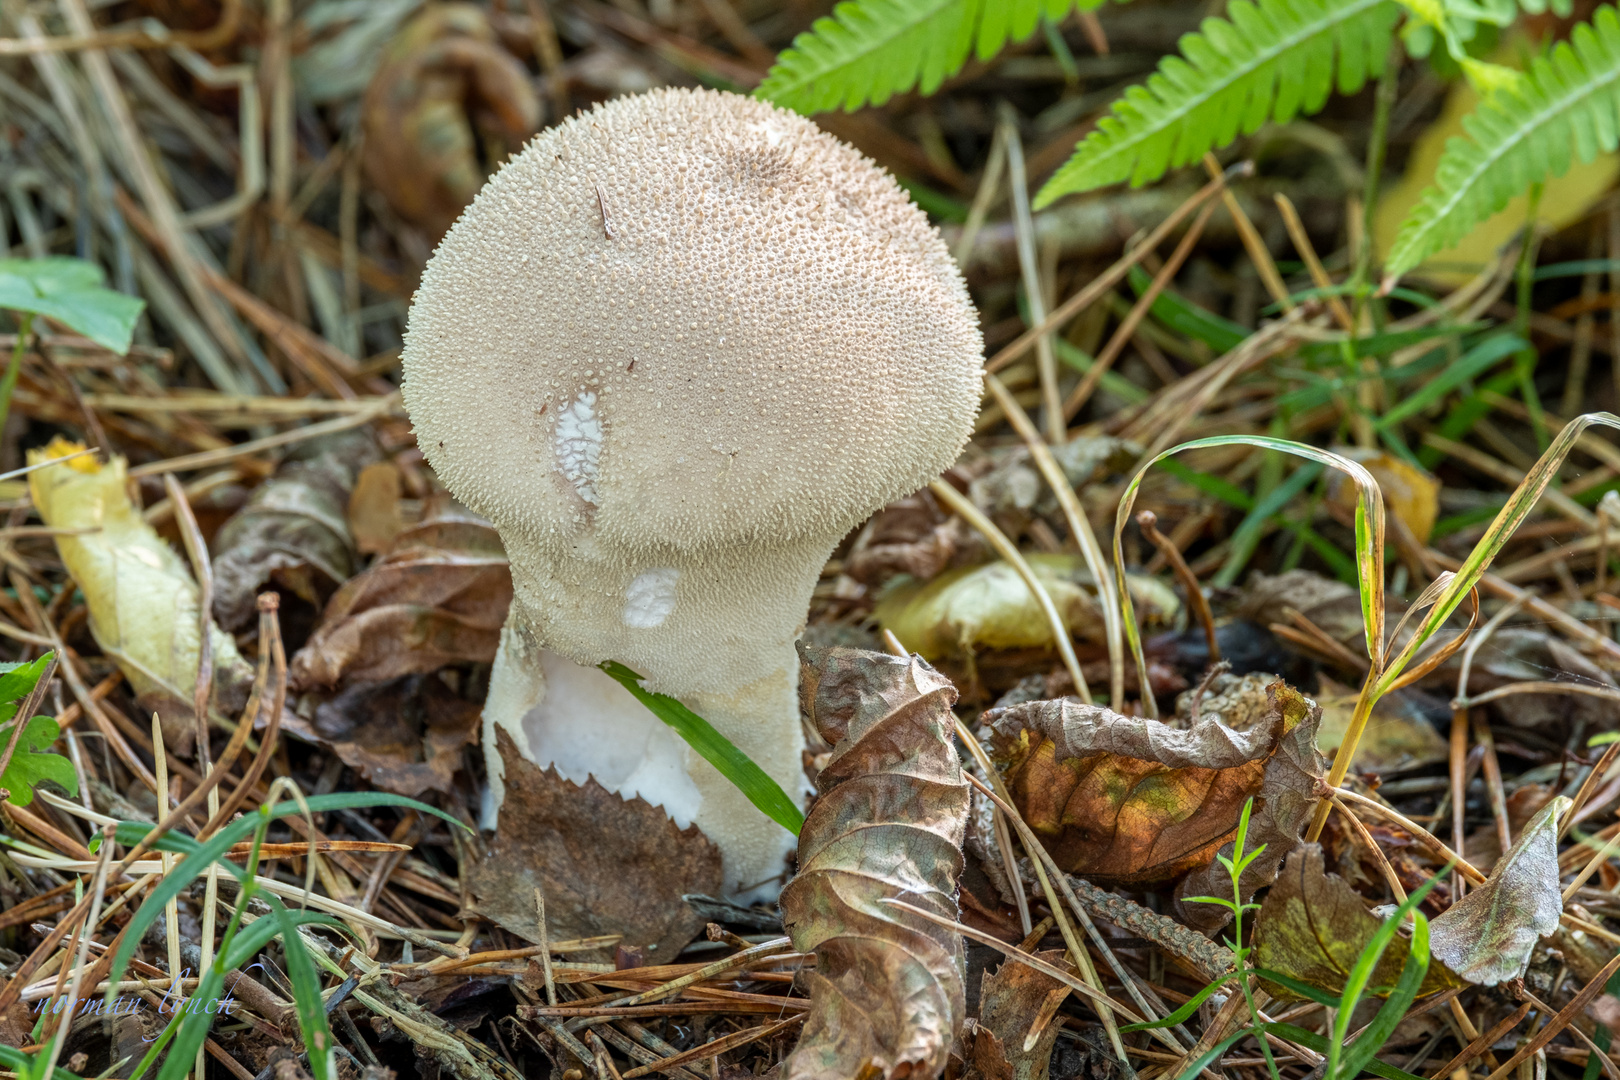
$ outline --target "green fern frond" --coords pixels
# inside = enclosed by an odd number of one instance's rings
[[[1567,172],[1573,155],[1588,163],[1601,151],[1616,150],[1620,110],[1620,20],[1611,6],[1602,6],[1590,24],[1577,24],[1569,42],[1557,44],[1549,57],[1534,59],[1526,76],[1481,104],[1463,123],[1469,138],[1452,138],[1437,167],[1436,183],[1404,222],[1389,257],[1386,269],[1397,276],[1461,240],[1477,223],[1493,215],[1532,184]]]
[[[1199,33],[1186,34],[1180,41],[1181,56],[1166,57],[1145,86],[1132,87],[1039,193],[1035,205],[1044,206],[1067,193],[1084,191],[1129,179],[1134,186],[1153,181],[1172,168],[1194,161],[1211,148],[1230,144],[1240,132],[1250,135],[1268,120],[1286,122],[1298,114],[1319,111],[1336,82],[1340,93],[1353,93],[1382,70],[1400,7],[1385,0],[1231,0],[1227,18],[1205,18]]]
[[[1075,7],[1094,9],[1103,0],[847,0],[783,50],[755,95],[807,114],[841,107],[848,112],[867,104],[880,105],[893,95],[920,85],[921,93],[929,94],[963,66],[971,50],[982,60],[996,55],[1009,39],[1020,40],[1034,32],[1041,17],[1059,20]]]

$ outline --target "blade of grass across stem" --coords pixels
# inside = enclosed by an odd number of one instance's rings
[[[1256,435],[1231,435],[1192,440],[1163,451],[1144,463],[1132,478],[1119,503],[1113,537],[1116,588],[1125,634],[1137,667],[1143,707],[1148,716],[1156,719],[1158,712],[1148,677],[1140,632],[1125,581],[1122,536],[1141,483],[1148,469],[1163,459],[1186,450],[1231,445],[1246,445],[1287,453],[1344,471],[1357,484],[1358,496],[1355,518],[1356,562],[1368,654],[1376,672],[1383,652],[1384,622],[1384,507],[1378,483],[1364,467],[1342,456],[1290,440]],[[1347,734],[1346,744],[1354,747]]]
[[[641,684],[643,677],[622,664],[610,660],[600,665],[603,671],[618,682],[657,717],[670,727],[735,786],[762,812],[797,837],[805,818],[797,803],[761,768],[708,722],[674,697],[646,690]]]
[[[294,992],[294,1003],[304,1037],[310,1070],[316,1080],[328,1080],[334,1073],[334,1045],[322,996],[321,982],[306,945],[298,930],[301,921],[274,896],[266,896],[283,942],[287,975]]]

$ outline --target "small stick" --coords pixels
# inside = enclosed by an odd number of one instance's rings
[[[1620,966],[1620,955],[1616,955],[1533,1037],[1500,1067],[1490,1074],[1487,1080],[1501,1080],[1519,1064],[1544,1047],[1554,1037],[1565,1029],[1584,1009],[1587,1004],[1602,991],[1608,980]]]
[[[535,898],[537,911],[539,940],[539,956],[542,963],[544,982],[548,1004],[553,1007],[557,1007],[557,1002],[548,937],[548,931],[543,891],[538,885],[535,889]]]
[[[669,1057],[634,1068],[623,1074],[623,1080],[631,1080],[682,1065],[699,1058],[715,1056],[759,1040],[767,1039],[804,1020],[808,1013],[801,1013],[777,1022],[765,1024],[728,1035]]]
[[[1305,264],[1317,288],[1329,293],[1334,286],[1318,256],[1293,203],[1284,193],[1275,193],[1274,198],[1293,243]],[[1329,309],[1344,331],[1354,334],[1354,324],[1351,314],[1339,296],[1330,294],[1326,299]]]
[[[1156,527],[1157,517],[1151,510],[1145,510],[1137,513],[1137,523],[1143,534],[1164,556],[1188,595],[1189,602],[1204,629],[1211,663],[1219,662],[1221,657],[1212,610],[1197,578],[1192,572],[1181,553],[1170,538],[1159,532]]]
[[[1352,825],[1362,840],[1373,854],[1385,879],[1398,903],[1406,903],[1407,894],[1393,868],[1365,824],[1354,815],[1335,794],[1330,794],[1329,798],[1333,805]]]
[[[161,722],[155,711],[152,715],[152,733],[156,774],[158,783],[159,798],[164,814],[168,813],[171,804],[165,744]],[[170,980],[177,980],[182,977],[178,917],[178,897],[171,897],[164,909],[166,926],[165,931]],[[160,862],[164,876],[171,873],[175,864],[175,856],[168,852],[161,852]]]
[[[1277,269],[1270,253],[1254,224],[1229,188],[1223,187],[1221,193],[1223,202],[1232,217],[1242,242],[1268,291],[1285,312],[1292,311],[1295,306]],[[1211,152],[1203,155],[1203,163],[1212,180],[1222,176],[1219,163]]]
[[[1150,286],[1136,302],[1092,365],[1062,404],[1062,414],[1066,420],[1073,418],[1088,400],[1138,328],[1153,304],[1184,263],[1197,243],[1214,209],[1214,203],[1208,203],[1202,209],[1154,278]],[[1225,191],[1226,198],[1231,198],[1230,191]]]
[[[1476,1037],[1453,1058],[1431,1075],[1431,1080],[1445,1080],[1457,1070],[1462,1068],[1486,1051],[1521,1022],[1528,1014],[1532,1006],[1523,1002],[1517,1010],[1501,1020],[1487,1032]]]
[[[1372,810],[1395,822],[1446,861],[1455,861],[1457,868],[1475,884],[1483,884],[1487,879],[1486,875],[1422,827],[1392,808],[1345,788],[1333,789],[1333,794],[1356,804]]]

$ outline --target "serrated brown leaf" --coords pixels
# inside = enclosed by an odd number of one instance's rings
[[[451,663],[492,662],[513,592],[507,558],[495,529],[481,522],[454,517],[430,521],[400,533],[391,552],[342,586],[328,603],[320,625],[293,659],[291,673],[295,689],[322,688],[348,682],[378,682],[408,674],[430,672]]]
[[[970,792],[952,742],[955,689],[922,660],[842,648],[802,647],[801,698],[805,711],[834,749],[817,782],[819,797],[799,836],[799,873],[780,896],[785,927],[797,949],[817,954],[817,970],[806,975],[813,999],[801,1041],[786,1063],[785,1076],[796,1080],[845,1080],[852,1077],[938,1077],[965,1016],[961,938],[933,923],[879,902],[894,897],[953,920]]]
[[[1571,801],[1561,796],[1551,800],[1526,826],[1506,856],[1497,862],[1488,879],[1431,922],[1431,950],[1435,957],[1454,968],[1467,981],[1490,986],[1523,976],[1538,940],[1557,930],[1563,908],[1557,847],[1558,820]]]
[[[624,934],[623,948],[641,947],[652,963],[671,958],[701,931],[706,921],[682,899],[684,894],[716,895],[724,888],[719,849],[694,826],[680,830],[663,810],[639,798],[627,800],[589,778],[583,786],[561,778],[553,768],[542,769],[522,756],[504,729],[497,728],[497,741],[505,769],[506,795],[487,857],[467,866],[467,885],[475,899],[474,910],[528,941],[539,942],[535,888],[543,888],[550,940],[613,934]]]
[[[1024,964],[1008,960],[993,973],[986,971],[982,977],[979,1014],[970,1042],[965,1035],[967,1068],[963,1080],[1046,1080],[1059,1028],[1052,1010],[1070,991],[1056,979]],[[1050,950],[1034,953],[1039,958],[1061,969],[1067,967],[1064,950]],[[1039,1031],[1035,1031],[1035,1024],[1045,1021]]]
[[[1256,919],[1254,935],[1255,964],[1332,994],[1342,993],[1348,975],[1382,921],[1368,911],[1361,897],[1339,875],[1327,873],[1320,844],[1303,844],[1290,853],[1283,868],[1267,896]],[[1395,986],[1406,959],[1406,949],[1393,944],[1386,949],[1369,983],[1372,988]],[[1419,997],[1464,984],[1442,962],[1432,962],[1419,992]],[[1297,993],[1263,979],[1266,990],[1281,1000],[1303,1000]]]
[[[1154,885],[1181,879],[1176,896],[1229,894],[1229,878],[1213,858],[1232,843],[1245,801],[1255,796],[1248,847],[1268,846],[1242,876],[1245,897],[1270,882],[1313,811],[1324,762],[1314,747],[1320,709],[1280,679],[1267,689],[1271,710],[1248,730],[1237,733],[1212,717],[1185,729],[1068,701],[1033,702],[986,713],[992,746],[1018,808],[1063,869],[1102,884]],[[1217,929],[1229,917],[1216,905],[1179,903],[1178,915],[1198,929]]]

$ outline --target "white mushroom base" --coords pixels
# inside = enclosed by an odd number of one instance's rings
[[[496,724],[506,729],[523,755],[541,767],[553,766],[563,778],[581,784],[591,775],[606,789],[662,807],[681,829],[694,823],[721,848],[727,896],[742,903],[774,899],[782,886],[796,838],[762,812],[671,729],[607,674],[535,645],[529,635],[504,627],[483,716],[483,739],[489,778],[483,810],[484,827],[493,828],[504,796],[504,767],[495,745]],[[797,657],[791,665],[733,695],[693,695],[682,700],[729,739],[791,795],[800,798],[810,789],[801,766],[805,735],[797,720]]]

